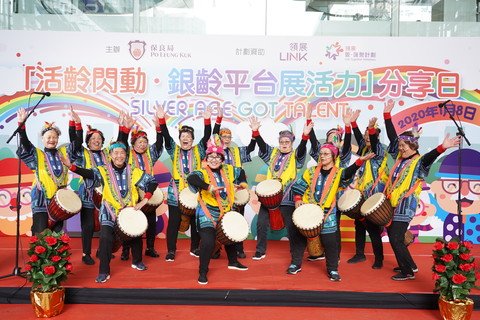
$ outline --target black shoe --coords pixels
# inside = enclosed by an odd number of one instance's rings
[[[266,256],[266,254],[265,253],[261,253],[257,251],[252,258],[254,260],[260,260],[265,258]]]
[[[82,258],[82,262],[87,265],[94,265],[95,263],[95,262],[90,255],[91,254],[85,254]]]
[[[237,252],[237,258],[243,259],[246,258],[246,254],[242,251],[238,251],[240,252]]]
[[[286,273],[292,275],[294,275],[301,271],[301,267],[294,264],[291,264],[287,270]]]
[[[366,261],[366,259],[365,255],[363,255],[355,254],[353,257],[346,261],[348,262],[346,263],[353,264],[361,262]]]
[[[100,283],[105,283],[109,278],[110,280],[110,275],[108,274],[99,274],[95,280],[95,282]]]
[[[399,273],[401,272],[401,268],[400,267],[396,267],[392,269],[394,270],[392,271]],[[414,268],[412,268],[413,273],[417,273],[418,272],[418,268],[416,267]]]
[[[156,248],[147,248],[145,252],[145,256],[149,256],[154,258],[158,258],[160,256],[156,250],[154,249]],[[123,252],[122,254],[122,259],[123,257]]]
[[[144,271],[148,269],[147,268],[146,265],[142,262],[140,262],[136,264],[132,264],[131,267],[135,269],[140,271]]]
[[[169,262],[173,262],[175,259],[175,253],[173,252],[168,252],[165,258],[166,261]]]
[[[323,253],[322,255],[316,256],[312,256],[312,255],[307,257],[307,260],[310,261],[317,261],[325,259],[325,255]]]
[[[248,267],[247,267],[239,262],[238,261],[234,263],[228,265],[228,269],[244,271],[248,270]]]
[[[400,272],[395,275],[391,277],[391,279],[397,281],[414,280],[415,278],[416,277],[412,274],[410,275],[406,275]]]
[[[332,281],[341,281],[341,278],[338,272],[339,271],[330,271],[329,274],[329,279]]]
[[[220,255],[220,250],[216,251],[212,256],[211,259],[219,259]]]
[[[381,269],[383,266],[383,262],[381,261],[375,261],[373,265],[372,264],[372,269]]]
[[[202,285],[204,285],[208,284],[208,280],[206,274],[200,274],[198,279],[198,283]]]
[[[196,258],[199,258],[199,254],[200,250],[197,248],[197,249],[192,250],[194,251],[190,251],[190,255]]]

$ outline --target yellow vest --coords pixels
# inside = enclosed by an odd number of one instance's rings
[[[146,152],[140,155],[143,159],[145,166],[145,173],[146,173],[153,176],[153,164],[150,152],[150,148],[147,148]],[[141,169],[138,164],[138,160],[136,155],[134,154],[136,153],[132,148],[130,151],[128,164],[129,163],[132,167],[133,168],[137,168]]]
[[[183,168],[182,166],[180,152],[182,152],[180,147],[176,144],[174,152],[174,157],[172,165],[173,180],[179,181],[179,188],[178,192],[182,191],[186,187],[188,186],[186,179],[186,177],[183,173]],[[201,160],[200,153],[198,145],[192,147],[193,159],[193,164],[191,172],[201,169]]]
[[[288,157],[286,166],[284,168],[283,172],[281,172],[280,177],[277,174],[277,172],[274,172],[274,168],[277,156],[279,156],[280,152],[279,148],[274,148],[271,155],[269,167],[267,175],[267,179],[275,179],[280,178],[283,186],[285,187],[289,185],[293,181],[296,179],[297,172],[296,163],[296,152],[292,151]]]
[[[132,169],[128,164],[126,170],[130,170],[127,180],[127,188],[128,192],[125,198],[122,197],[120,193],[115,191],[114,186],[112,179],[116,179],[109,174],[109,170],[104,166],[97,167],[99,172],[102,177],[103,183],[103,201],[105,201],[115,210],[115,214],[118,215],[119,211],[125,207],[130,206],[135,206],[137,203],[139,197],[138,192],[136,185],[142,177],[144,173],[143,171],[137,168]]]
[[[242,163],[240,154],[240,150],[238,146],[237,148],[236,146],[234,147],[228,147],[229,150],[231,155],[232,155],[233,166],[236,167],[242,167]]]
[[[322,207],[322,209],[331,208],[333,202],[334,202],[341,180],[342,173],[344,169],[342,168],[337,168],[336,173],[330,172],[330,174],[334,174],[331,184],[328,186],[324,185],[320,199],[321,200],[325,192],[327,192],[326,196],[323,197],[322,203],[317,203],[314,197],[314,192],[312,192],[312,184],[316,184],[318,181],[313,181],[315,173],[316,167],[312,167],[304,172],[303,179],[308,183],[309,187],[303,195],[302,200],[305,203],[316,203]],[[328,176],[325,182],[329,181],[329,176]],[[329,189],[330,190],[325,190],[325,187],[329,187]],[[316,178],[320,178],[320,175]]]
[[[227,189],[227,199],[224,201],[222,201],[222,205],[225,213],[226,212],[230,211],[234,201],[234,196],[235,192],[234,185],[234,168],[232,165],[222,164],[222,169],[226,176],[227,181],[223,181]],[[218,203],[217,199],[214,194],[208,191],[202,189],[199,193],[199,198],[203,199],[206,204],[213,207],[218,207]],[[205,169],[201,169],[197,170],[203,173],[204,181],[208,184],[212,183],[207,171]]]
[[[374,184],[375,180],[373,176],[372,169],[370,164],[371,158],[364,163],[364,169],[362,176],[359,177],[357,183],[356,188],[363,193]],[[381,183],[385,184],[388,179],[388,176],[384,174],[387,169],[387,155],[385,155],[379,168],[380,181],[377,183]]]
[[[62,163],[62,172],[59,178],[56,177],[53,172],[50,172],[46,159],[44,151],[36,147],[37,162],[38,160],[37,167],[35,171],[35,178],[33,182],[33,186],[40,185],[47,199],[51,199],[55,194],[57,190],[61,187],[65,187],[68,183],[68,169]],[[62,156],[66,158],[67,156],[66,147],[64,146],[58,149]]]
[[[400,178],[398,178],[395,185],[391,185],[386,192],[387,192],[387,196],[390,195],[390,202],[393,207],[398,207],[399,202],[410,189],[415,186],[412,182],[414,173],[418,163],[421,160],[422,156],[417,156],[416,158],[412,159],[407,168],[403,172]],[[422,191],[422,186],[419,182],[413,191],[413,194],[418,198],[421,191]],[[415,181],[416,184],[418,181]]]

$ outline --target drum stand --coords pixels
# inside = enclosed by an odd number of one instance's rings
[[[18,165],[18,174],[17,195],[15,200],[16,216],[16,237],[15,260],[15,265],[12,272],[6,275],[0,276],[0,279],[9,278],[7,277],[15,276],[26,277],[26,272],[21,272],[21,268],[19,266],[19,254],[20,232],[20,213],[21,207],[20,196],[21,174],[21,161],[19,158]],[[12,140],[14,136],[17,136],[17,150],[20,145],[20,137],[19,132],[35,109],[45,97],[43,93],[41,99],[37,103],[29,112],[26,117],[24,121],[19,124],[17,128],[9,138],[6,142],[8,144]]]
[[[461,203],[462,183],[462,142],[461,140],[458,146],[458,182],[459,186],[457,202],[457,206],[458,226],[459,230],[460,242],[464,240],[463,224],[462,209]],[[470,146],[471,144],[466,136],[462,126],[458,124],[449,108],[445,105],[451,100],[445,102],[438,105],[440,109],[444,107],[450,118],[454,123],[457,129],[456,135],[463,137],[463,140]]]

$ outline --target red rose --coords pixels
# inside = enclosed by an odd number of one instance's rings
[[[461,259],[466,261],[470,259],[471,258],[471,254],[467,253],[463,253],[458,256],[461,258]]]
[[[40,254],[44,253],[46,250],[46,248],[42,246],[36,246],[34,250],[36,252],[34,253]]]
[[[51,275],[55,274],[56,270],[54,266],[45,266],[43,270],[43,272],[47,275]]]
[[[53,256],[51,259],[51,261],[56,262],[60,261],[61,259],[61,257],[57,255]]]
[[[459,243],[455,241],[454,242],[450,242],[447,244],[447,248],[451,250],[457,250],[459,247]]]
[[[65,269],[69,272],[71,272],[73,269],[73,267],[71,263],[67,263],[65,266]]]
[[[468,241],[464,241],[463,244],[466,248],[466,249],[470,250],[474,247],[473,246],[472,242]]]
[[[446,271],[446,266],[444,265],[435,265],[435,271],[440,272],[438,273],[442,273]]]
[[[66,256],[68,257],[64,257],[64,260],[69,261],[70,260],[70,256]]]
[[[434,250],[442,250],[444,248],[444,244],[442,242],[438,241],[436,242],[435,242],[434,246]]]
[[[64,245],[58,249],[58,252],[61,253],[71,248],[67,245]]]
[[[440,279],[441,278],[440,275],[436,274],[438,273],[433,273],[432,275],[432,279],[435,280],[435,281]]]
[[[54,246],[57,242],[57,239],[54,237],[50,236],[46,236],[45,239],[46,243],[50,246]]]
[[[36,243],[38,241],[38,237],[37,236],[33,236],[31,237],[30,238],[30,243]]]
[[[456,274],[452,277],[452,281],[456,284],[460,284],[464,283],[467,279],[464,275],[460,274]]]
[[[447,263],[453,260],[453,255],[451,254],[446,254],[440,259],[443,260],[444,262],[448,262]]]
[[[471,264],[460,264],[459,267],[462,271],[470,271],[474,266]]]
[[[24,269],[26,270],[24,271],[29,271],[33,268],[32,267],[30,264],[26,264]]]
[[[29,260],[31,262],[37,262],[39,259],[37,255],[32,255]]]
[[[65,243],[69,243],[70,239],[70,238],[67,234],[63,234],[60,238],[61,241]]]

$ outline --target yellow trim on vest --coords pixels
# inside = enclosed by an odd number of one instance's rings
[[[62,163],[62,173],[59,179],[57,179],[51,176],[49,170],[48,172],[44,151],[36,147],[37,161],[37,170],[35,170],[35,179],[33,182],[33,187],[38,184],[40,185],[47,199],[52,199],[59,187],[65,187],[68,183],[68,169]],[[62,146],[58,150],[63,156],[63,157],[67,158],[66,146]],[[57,180],[59,184],[57,186]]]
[[[409,165],[408,169],[403,175],[405,176],[400,178],[396,186],[392,186],[394,190],[389,194],[391,194],[390,201],[392,206],[394,207],[398,206],[399,202],[403,197],[404,194],[407,193],[413,184],[412,183],[414,173],[418,163],[423,157],[419,156],[415,158],[417,159],[413,159]],[[422,190],[422,186],[423,185],[419,184],[414,192],[414,193],[417,198]],[[392,188],[389,189],[392,190]]]
[[[344,169],[340,167],[336,172],[329,191],[322,204],[318,204],[324,209],[329,208],[333,205],[332,204],[335,199],[341,180],[342,173]],[[307,182],[309,187],[303,195],[302,200],[305,203],[316,203],[314,196],[311,192],[311,188],[310,187],[313,182],[313,178],[316,167],[312,167],[304,172],[303,179]],[[320,174],[319,177],[320,179]]]
[[[222,170],[224,170],[229,181],[228,182],[224,181],[224,182],[229,189],[227,193],[230,196],[228,200],[228,204],[224,206],[224,211],[226,212],[230,211],[234,201],[234,196],[235,192],[234,187],[234,168],[232,165],[224,164],[222,166]],[[215,196],[216,195],[206,190],[201,189],[199,193],[199,197],[208,205],[213,207],[218,206],[218,202]],[[210,179],[206,170],[202,168],[202,169],[196,171],[202,172],[204,180],[207,184],[210,184]]]
[[[179,172],[178,173],[179,164],[178,162],[180,161],[179,156],[182,151],[180,147],[177,144],[175,147],[173,163],[172,164],[172,171],[173,179],[179,181],[178,192],[180,192],[188,186],[185,176],[185,180]],[[199,148],[197,144],[192,149],[194,159],[193,160],[193,167],[191,172],[202,169],[201,166],[201,158]],[[179,168],[182,168],[181,164]]]
[[[282,185],[285,187],[289,185],[290,183],[296,179],[297,172],[296,163],[296,154],[295,150],[290,153],[289,159],[284,160],[289,162],[287,167],[283,171],[280,176]],[[267,179],[273,179],[278,178],[278,176],[274,176],[271,169],[272,165],[272,162],[280,151],[278,148],[274,148],[271,155],[270,160],[269,168],[267,174]]]

